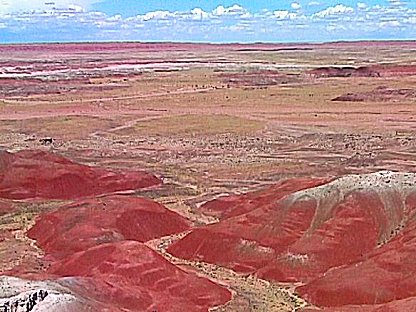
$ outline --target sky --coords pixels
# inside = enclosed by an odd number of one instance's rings
[[[0,0],[0,43],[39,42],[112,41],[174,41],[223,43],[228,42],[319,42],[349,40],[416,40],[416,0],[254,0],[198,0],[192,1],[176,0]]]

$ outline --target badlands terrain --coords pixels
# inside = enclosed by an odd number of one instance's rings
[[[222,45],[158,43],[119,43],[0,45],[0,311],[240,311],[416,311],[416,42],[397,42],[365,42],[297,45],[283,44]]]

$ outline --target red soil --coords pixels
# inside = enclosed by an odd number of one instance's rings
[[[409,297],[416,297],[416,281],[414,277],[416,273],[416,268],[414,264],[416,261],[416,223],[414,211],[407,216],[409,220],[405,228],[386,244],[366,254],[362,260],[352,264],[334,269],[329,272],[324,276],[304,286],[298,288],[298,292],[302,294],[312,302],[321,306],[339,306],[351,304],[362,304],[366,305],[387,303],[396,300],[405,299]],[[408,196],[408,202],[413,202],[413,207],[407,206],[413,210],[416,197],[416,192]]]
[[[318,178],[314,179],[303,179],[300,178],[296,179],[284,180],[266,189],[254,192],[239,195],[223,196],[208,202],[201,206],[202,213],[220,218],[228,218],[243,214],[262,206],[267,205],[273,205],[274,202],[289,194],[300,190],[309,188],[327,183],[329,179],[322,179]]]
[[[416,47],[416,41],[366,41],[352,42],[344,41],[342,42],[312,44],[306,43],[296,44],[292,43],[276,44],[265,43],[245,44],[234,43],[232,44],[217,44],[183,43],[164,43],[160,42],[154,43],[131,43],[127,42],[91,43],[73,43],[29,44],[0,45],[0,52],[8,53],[13,52],[32,52],[37,53],[41,51],[45,51],[63,53],[83,52],[114,51],[123,51],[131,49],[133,51],[162,51],[193,50],[197,49],[201,50],[208,49],[231,50],[252,49],[262,50],[285,49],[297,49],[308,48],[331,47],[335,48],[350,47],[377,47],[394,46],[407,47],[411,48]]]
[[[101,92],[107,90],[111,90],[125,88],[128,86],[124,85],[116,85],[92,84],[88,78],[79,78],[74,76],[69,78],[62,78],[51,81],[32,78],[25,79],[17,78],[0,78],[0,97],[5,98],[28,97],[34,95],[59,94],[66,94],[69,92],[85,92],[89,91],[94,92]],[[100,73],[97,73],[92,76],[100,76]],[[31,70],[35,71],[37,69],[33,68]],[[106,76],[110,78],[110,75]]]
[[[241,272],[253,273],[265,279],[283,282],[305,282],[304,286],[297,288],[298,292],[313,304],[322,307],[336,307],[356,305],[376,305],[368,309],[383,309],[382,304],[394,305],[389,302],[416,296],[415,266],[416,260],[416,191],[404,196],[401,190],[390,186],[390,178],[386,175],[385,186],[373,189],[372,182],[364,188],[360,187],[341,196],[342,188],[334,187],[320,188],[318,193],[309,192],[297,193],[284,197],[272,196],[274,189],[218,200],[207,204],[211,211],[219,212],[224,209],[223,219],[218,223],[195,229],[181,240],[170,246],[168,251],[175,256],[187,259],[198,259],[228,267]],[[298,181],[293,183],[300,189],[309,187]],[[234,208],[239,212],[234,215],[230,215]],[[400,304],[407,306],[407,300]]]
[[[43,214],[38,218],[36,224],[28,232],[29,237],[36,240],[40,247],[55,258],[61,258],[103,243],[113,242],[123,240],[135,240],[141,242],[168,235],[185,231],[189,228],[187,221],[176,213],[153,201],[142,198],[119,196],[113,196],[96,199],[90,199],[65,206],[54,211]]]
[[[0,152],[0,197],[10,199],[31,199],[35,198],[52,199],[70,199],[136,189],[153,186],[159,184],[160,180],[154,176],[145,172],[135,171],[119,173],[99,168],[92,167],[75,163],[63,157],[42,151],[22,151],[16,153]]]
[[[133,241],[124,241],[116,243],[103,244],[72,255],[67,258],[52,265],[49,270],[50,274],[63,277],[76,276],[81,281],[76,290],[89,297],[94,299],[111,307],[111,311],[156,311],[207,311],[211,307],[224,304],[232,298],[229,291],[204,278],[200,278],[193,274],[185,272],[169,262],[157,253],[141,243]],[[83,286],[83,277],[93,278],[91,282]]]
[[[264,191],[232,197],[228,199],[221,198],[204,206],[205,210],[217,211],[224,210],[224,215],[219,214],[224,220],[219,223],[195,229],[183,239],[170,246],[168,251],[176,256],[187,259],[199,259],[229,267],[241,272],[254,272],[264,268],[270,263],[275,263],[274,259],[304,234],[309,227],[315,214],[316,201],[311,200],[291,205],[279,200],[291,192],[323,184],[329,180],[322,179],[308,180],[296,179],[282,182]],[[217,244],[220,238],[222,244]],[[217,207],[216,202],[220,203]]]
[[[51,53],[74,53],[75,50],[78,53],[92,53],[96,52],[121,51],[125,52],[126,50],[151,52],[149,51],[170,51],[200,49],[209,47],[211,45],[205,44],[163,43],[127,43],[116,42],[112,43],[76,43],[54,44],[28,44],[6,45],[0,45],[0,53],[21,52],[27,52],[34,53],[43,51],[47,51]]]
[[[9,273],[34,279],[55,279],[73,290],[78,296],[88,299],[99,311],[103,306],[112,311],[207,311],[211,307],[224,304],[231,299],[231,292],[208,280],[182,270],[142,243],[149,240],[171,234],[182,232],[189,228],[187,220],[157,203],[143,198],[116,196],[95,199],[90,199],[61,207],[54,211],[42,214],[28,233],[46,253],[44,261],[50,265],[46,270],[33,273],[33,268],[17,267]],[[72,277],[71,282],[60,277]]]
[[[182,232],[190,228],[187,220],[157,203],[143,198],[111,196],[80,201],[43,214],[37,220],[35,226],[27,232],[45,252],[46,256],[42,261],[46,266],[29,262],[24,262],[7,273],[37,279],[55,279],[73,289],[77,295],[94,303],[99,311],[103,306],[112,311],[207,311],[211,307],[224,304],[232,298],[230,292],[208,280],[183,271],[146,246],[142,242],[163,236]],[[7,198],[73,198],[149,186],[160,183],[155,177],[141,172],[115,173],[102,169],[76,164],[69,160],[50,153],[35,151],[28,151],[13,154],[5,152],[1,154],[1,173],[0,196]],[[60,277],[74,277],[70,280],[61,280]],[[4,201],[5,209],[9,211],[8,202]]]

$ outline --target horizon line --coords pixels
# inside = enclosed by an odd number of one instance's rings
[[[118,43],[126,44],[124,43],[139,44],[183,44],[206,45],[262,45],[318,45],[329,44],[352,43],[361,43],[368,42],[381,43],[385,42],[398,43],[416,43],[416,39],[351,39],[347,40],[319,41],[254,41],[250,42],[234,41],[221,42],[205,41],[186,41],[164,40],[159,40],[155,41],[151,40],[147,41],[135,40],[85,40],[63,41],[38,41],[16,42],[0,42],[0,46],[11,45],[37,45],[60,44],[77,44]]]

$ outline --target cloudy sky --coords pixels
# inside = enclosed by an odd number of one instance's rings
[[[416,0],[254,0],[198,0],[192,1],[178,0],[15,0],[0,0],[0,42],[112,41],[117,40],[161,41],[232,42],[313,42],[347,40],[416,39]]]

